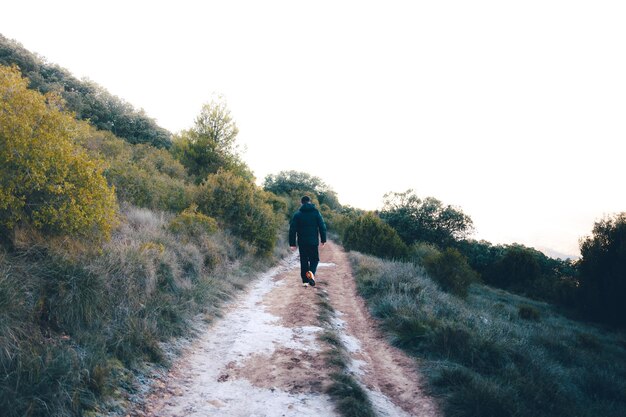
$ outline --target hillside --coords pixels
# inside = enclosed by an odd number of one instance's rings
[[[200,316],[209,322],[219,314],[221,306],[252,279],[251,271],[262,270],[281,258],[285,248],[280,234],[289,200],[265,192],[255,185],[251,174],[231,148],[236,135],[230,136],[228,146],[221,136],[191,127],[188,137],[179,138],[176,156],[166,148],[171,148],[160,130],[140,113],[99,88],[84,87],[62,69],[51,65],[2,37],[1,63],[19,63],[18,67],[0,65],[0,411],[7,417],[92,415],[119,408],[116,402],[121,393],[132,389],[146,364],[166,366],[168,358],[163,344],[190,333],[193,320]],[[214,161],[199,182],[185,164],[196,163],[188,149],[198,141],[212,146],[198,158]],[[140,130],[115,130],[126,120]],[[220,121],[234,127],[225,110],[219,113]],[[202,110],[210,115],[221,103],[210,103]],[[102,118],[87,111],[103,109]],[[72,109],[72,103],[89,105]],[[114,134],[129,134],[122,139]],[[98,124],[105,119],[113,123]]]
[[[626,337],[623,333],[568,318],[552,305],[479,284],[472,284],[466,298],[451,295],[429,277],[420,266],[409,263],[386,261],[353,252],[350,256],[359,291],[393,343],[415,358],[429,383],[429,393],[441,401],[443,415],[468,417],[509,416],[530,417],[609,416],[622,417],[626,415]]]
[[[42,93],[55,92],[59,93],[66,103],[67,109],[75,113],[76,117],[81,120],[87,120],[98,129],[109,131],[115,135],[133,144],[143,143],[162,148],[169,148],[171,144],[171,133],[160,126],[142,110],[137,110],[129,103],[111,94],[104,88],[89,80],[80,80],[73,76],[70,72],[56,64],[47,62],[45,58],[26,50],[21,44],[0,34],[0,65],[10,66],[15,65],[19,68],[23,75],[29,79],[31,87]]]

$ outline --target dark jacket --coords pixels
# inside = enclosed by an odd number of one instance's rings
[[[306,203],[301,206],[299,210],[294,215],[290,223],[289,234],[289,246],[296,246],[296,235],[298,245],[318,245],[320,241],[326,243],[326,226],[321,214],[312,203]]]

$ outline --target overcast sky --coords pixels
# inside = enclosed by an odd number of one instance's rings
[[[342,1],[88,1],[4,1],[0,10],[0,32],[81,77],[88,77],[154,118],[172,133],[189,127],[213,93],[223,94],[240,129],[238,142],[248,148],[243,157],[261,181],[268,174],[292,169],[318,176],[337,192],[342,203],[365,209],[381,208],[384,193],[413,188],[420,197],[432,196],[459,207],[475,221],[476,238],[496,243],[518,242],[541,249],[548,248],[570,255],[578,255],[578,238],[590,234],[594,222],[606,215],[626,210],[623,140],[626,135],[626,7],[625,1]]]

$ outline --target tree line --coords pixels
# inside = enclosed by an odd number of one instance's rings
[[[408,260],[423,266],[445,289],[462,296],[466,295],[470,283],[480,281],[486,284],[557,304],[576,312],[586,318],[621,327],[626,326],[626,305],[622,302],[626,295],[626,213],[619,213],[596,222],[591,235],[580,240],[581,259],[552,259],[536,249],[519,244],[495,245],[486,241],[477,241],[470,238],[473,228],[472,219],[459,208],[448,205],[433,197],[420,198],[413,190],[386,193],[382,210],[371,212],[335,205],[332,209],[323,203],[328,188],[318,179],[299,172],[286,172],[267,177],[264,188],[285,195],[306,191],[317,195],[331,226],[346,248],[389,259]]]
[[[297,191],[311,192],[334,224],[347,247],[389,258],[410,258],[425,261],[425,255],[448,250],[448,255],[458,258],[486,283],[582,310],[588,316],[614,323],[623,316],[615,298],[624,295],[623,256],[621,247],[623,214],[605,219],[595,225],[593,235],[581,242],[582,258],[578,261],[553,259],[532,248],[517,244],[499,245],[469,239],[473,226],[471,218],[457,208],[445,205],[434,197],[420,198],[412,191],[390,193],[385,196],[383,209],[377,213],[366,213],[350,207],[342,207],[335,192],[318,178],[299,172],[284,172],[267,176],[262,190],[254,185],[254,175],[239,155],[236,140],[238,129],[224,101],[216,98],[204,106],[192,127],[173,136],[141,112],[89,81],[79,81],[67,71],[27,51],[17,43],[0,35],[0,64],[11,64],[14,70],[4,70],[5,83],[21,84],[22,92],[33,90],[40,93],[39,110],[28,109],[20,114],[22,128],[28,128],[28,117],[35,121],[42,110],[50,115],[49,132],[41,133],[35,140],[49,141],[48,135],[67,139],[55,141],[57,150],[29,148],[29,137],[22,137],[24,166],[5,155],[4,166],[22,173],[4,178],[4,196],[0,204],[0,227],[5,227],[4,240],[10,235],[6,229],[25,222],[40,229],[78,232],[80,221],[91,226],[82,228],[105,231],[112,223],[110,190],[104,205],[88,205],[101,225],[90,224],[86,208],[80,208],[80,199],[95,199],[90,193],[107,194],[106,187],[96,184],[99,172],[104,176],[120,200],[147,207],[180,212],[193,204],[206,215],[221,217],[221,221],[241,236],[248,236],[267,252],[274,248],[279,220],[275,218],[294,210]],[[31,175],[37,159],[62,161],[67,172],[39,163],[40,175]],[[73,141],[92,157],[90,161],[72,151],[68,144]],[[63,187],[64,175],[74,177],[73,187]],[[86,167],[91,174],[80,178],[78,166]],[[73,129],[80,133],[68,141],[66,132]],[[230,210],[224,207],[235,203],[242,206],[242,210]],[[265,231],[255,225],[258,220],[267,226]],[[53,205],[43,207],[41,201],[54,201]],[[460,275],[470,277],[475,276],[469,272]],[[11,125],[5,120],[3,128]],[[19,136],[13,136],[16,145]]]

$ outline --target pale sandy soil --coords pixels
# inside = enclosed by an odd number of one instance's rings
[[[154,384],[153,390],[142,402],[142,406],[130,412],[130,416],[161,417],[244,417],[305,416],[328,417],[338,416],[329,397],[323,391],[331,383],[323,355],[324,345],[316,339],[323,327],[317,322],[319,296],[316,291],[326,291],[335,312],[334,326],[352,357],[350,369],[368,393],[379,416],[439,416],[434,401],[423,394],[421,381],[414,361],[388,344],[378,331],[363,302],[357,295],[348,260],[341,247],[330,242],[320,250],[321,262],[318,270],[316,287],[302,288],[299,273],[299,262],[295,254],[267,273],[263,274],[234,302],[230,304],[223,317],[208,327],[202,336],[186,349],[164,380]]]

